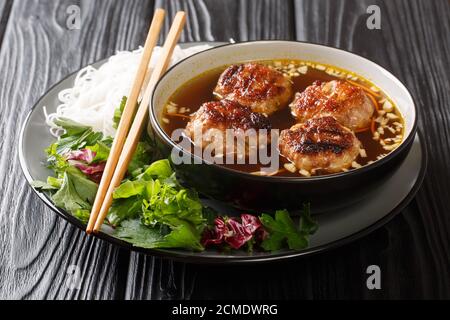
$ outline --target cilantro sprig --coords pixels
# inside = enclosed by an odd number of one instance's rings
[[[276,251],[286,247],[293,250],[298,250],[303,249],[309,246],[309,236],[315,233],[318,228],[317,224],[311,217],[309,204],[305,204],[302,211],[299,223],[298,225],[295,224],[287,210],[277,210],[274,217],[264,213],[260,218],[262,223],[269,233],[268,237],[261,244],[262,248],[267,251]]]

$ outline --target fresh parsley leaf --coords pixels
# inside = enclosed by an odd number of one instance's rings
[[[48,168],[53,170],[58,174],[63,173],[65,170],[69,165],[65,158],[62,155],[58,154],[57,150],[58,144],[54,143],[46,149],[47,157],[47,164]]]
[[[307,221],[304,228],[297,227],[291,218],[287,210],[280,210],[275,212],[275,218],[267,214],[263,214],[260,219],[265,228],[269,231],[269,237],[261,243],[262,248],[268,251],[274,251],[282,249],[286,243],[289,249],[297,250],[306,248],[308,245],[308,236],[313,229],[311,227],[311,218]],[[309,211],[303,216],[309,215]]]

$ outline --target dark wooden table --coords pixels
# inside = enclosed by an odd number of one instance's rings
[[[306,298],[311,299],[348,298],[365,299],[394,298],[450,298],[450,3],[446,0],[364,0],[276,1],[192,0],[188,1],[116,0],[0,0],[0,182],[0,298],[27,299],[122,299]],[[182,37],[182,41],[216,41],[262,39],[306,40],[351,50],[373,60],[390,70],[406,84],[413,94],[420,113],[419,125],[430,153],[429,166],[424,184],[411,204],[391,222],[363,239],[333,251],[281,264],[239,267],[202,266],[171,262],[122,250],[100,240],[89,237],[55,215],[34,194],[22,176],[17,155],[20,126],[31,107],[50,86],[68,74],[93,61],[110,56],[117,50],[133,49],[143,43],[147,27],[153,12],[156,7],[164,7],[172,16],[179,8],[188,11],[187,27]],[[373,263],[381,267],[382,290],[369,291],[366,286],[366,268]],[[377,4],[381,10],[381,30],[369,30],[366,26],[367,6]],[[80,30],[69,30],[66,26],[68,5],[80,5],[82,17]],[[69,290],[66,284],[71,279],[67,273],[71,264],[80,267],[80,290]]]

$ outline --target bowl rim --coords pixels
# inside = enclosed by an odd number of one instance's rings
[[[412,144],[417,133],[418,115],[416,103],[410,91],[405,84],[389,71],[377,63],[361,55],[348,50],[328,45],[321,44],[308,41],[286,40],[250,40],[231,43],[220,44],[211,48],[196,53],[179,61],[168,69],[155,85],[149,105],[149,111],[150,125],[155,132],[168,144],[174,149],[189,155],[191,159],[196,159],[201,161],[201,165],[209,165],[229,174],[233,174],[248,179],[269,182],[304,183],[323,181],[363,174],[369,171],[371,171],[384,165],[396,157]],[[157,89],[166,78],[170,76],[173,71],[182,64],[189,62],[193,57],[226,47],[252,44],[253,43],[299,43],[337,50],[354,55],[364,60],[364,62],[373,64],[385,71],[387,75],[396,80],[405,90],[411,100],[415,115],[411,130],[408,135],[402,142],[398,148],[392,151],[385,157],[365,166],[344,172],[335,173],[326,175],[306,177],[265,176],[261,175],[256,175],[231,168],[218,164],[208,162],[189,151],[183,149],[169,137],[162,127],[155,113],[155,101]]]

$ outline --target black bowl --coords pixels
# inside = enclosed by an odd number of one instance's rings
[[[173,165],[182,184],[194,188],[203,195],[226,203],[241,209],[250,211],[273,210],[281,208],[292,209],[300,208],[302,202],[312,202],[316,211],[321,211],[330,206],[342,206],[352,202],[362,200],[367,190],[384,181],[395,171],[409,153],[417,130],[416,109],[410,94],[401,82],[380,66],[362,57],[340,49],[309,43],[285,41],[255,41],[243,43],[224,45],[199,53],[180,62],[171,68],[158,83],[154,92],[150,109],[150,117],[151,131],[164,155],[170,158],[174,153],[181,154],[191,160],[187,163]],[[354,72],[370,79],[381,88],[393,99],[405,118],[406,128],[405,138],[398,148],[382,159],[358,169],[331,175],[305,177],[274,177],[253,175],[218,165],[205,163],[195,155],[181,148],[166,134],[161,125],[162,109],[168,98],[180,85],[199,74],[218,66],[249,60],[262,60],[286,58],[312,60],[311,55],[321,56],[323,60],[325,55],[329,61],[317,61],[321,63],[334,65]],[[345,63],[349,58],[354,59],[351,69]]]

